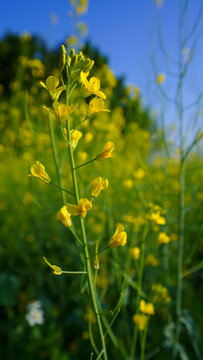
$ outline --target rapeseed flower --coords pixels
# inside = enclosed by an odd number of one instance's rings
[[[145,300],[142,299],[140,302],[139,310],[144,313],[146,314],[153,315],[155,314],[154,309],[154,307],[152,303],[146,303]]]
[[[158,212],[154,212],[156,213],[152,213],[150,216],[150,220],[154,221],[156,224],[161,225],[165,225],[166,223],[166,221],[164,217],[160,215],[160,213]]]
[[[75,150],[78,144],[78,142],[82,136],[82,133],[80,131],[72,129],[71,132],[71,142],[73,150]],[[68,129],[64,128],[64,132],[67,139],[67,130]]]
[[[129,252],[131,256],[134,260],[138,260],[140,256],[140,248],[138,247],[133,247],[131,248],[130,248]]]
[[[155,267],[159,266],[160,262],[159,259],[156,258],[153,254],[149,254],[146,258],[145,260],[145,264],[151,266]]]
[[[140,179],[139,180],[144,178],[145,176],[145,171],[141,168],[140,168],[136,170],[133,174],[136,179]]]
[[[59,79],[57,77],[53,76],[49,76],[45,82],[40,82],[41,86],[43,86],[49,93],[53,101],[57,101],[62,91],[64,91],[66,87],[64,86],[59,86],[58,88],[59,83]]]
[[[87,211],[91,210],[92,206],[92,204],[88,199],[84,198],[83,198],[79,200],[79,204],[77,205],[70,204],[66,204],[67,211],[72,215],[79,215],[84,218],[86,217]]]
[[[137,325],[139,330],[142,331],[144,330],[148,320],[148,316],[140,314],[135,314],[133,317],[133,322]]]
[[[157,77],[157,82],[160,86],[165,80],[166,78],[166,76],[164,73],[160,73]]]
[[[164,232],[160,232],[158,238],[158,243],[161,244],[166,244],[170,242],[170,237]]]
[[[78,105],[78,104],[68,106],[68,105],[61,103],[60,103],[57,101],[56,100],[53,104],[53,106],[54,110],[51,109],[45,106],[43,106],[45,110],[52,112],[57,118],[58,116],[59,121],[61,125],[64,125],[69,115],[71,114],[77,109]]]
[[[99,178],[94,179],[91,184],[92,186],[92,190],[91,194],[93,197],[97,198],[102,190],[107,189],[108,185],[108,179],[100,177],[97,177]]]
[[[162,302],[167,303],[171,301],[171,298],[169,297],[167,288],[165,287],[160,284],[153,284],[152,286],[152,290],[155,294],[154,295],[154,301],[158,302]]]
[[[89,118],[97,113],[102,112],[110,112],[110,110],[109,110],[104,107],[104,103],[103,99],[97,97],[95,98],[94,98],[90,101],[88,109],[87,116]]]
[[[45,170],[45,167],[38,161],[37,160],[36,164],[35,164],[30,167],[30,172],[32,173],[27,176],[31,177],[32,176],[40,178],[41,180],[47,183],[50,183],[51,180],[49,176]]]
[[[103,160],[107,158],[113,157],[113,153],[115,146],[113,142],[109,141],[104,145],[104,147],[101,153],[97,155],[95,159],[101,161],[99,160]]]
[[[112,248],[120,246],[124,246],[127,242],[127,235],[125,231],[124,232],[125,227],[121,224],[118,224],[117,226],[114,234],[111,238],[108,244],[108,246]]]
[[[57,216],[57,220],[59,220],[65,225],[63,226],[70,227],[71,225],[71,214],[67,211],[67,207],[65,206],[64,206],[58,211]]]
[[[71,142],[73,150],[75,150],[76,146],[77,147],[79,139],[82,137],[82,133],[80,131],[76,130],[72,129],[74,130],[71,130]]]
[[[90,80],[87,80],[87,76],[89,75],[89,72],[86,73],[82,71],[81,70],[80,77],[82,84],[82,93],[84,97],[88,97],[93,94],[104,99],[106,99],[106,97],[104,93],[100,91],[99,92],[100,86],[100,80],[96,77],[91,77]]]

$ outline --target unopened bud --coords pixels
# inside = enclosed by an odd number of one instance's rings
[[[77,63],[78,59],[78,55],[74,55],[72,59],[71,58],[71,62],[70,66],[74,67]]]
[[[85,67],[85,72],[90,71],[94,64],[94,61],[88,58],[88,59],[85,60],[84,69]]]
[[[72,58],[73,58],[75,54],[75,51],[72,47],[69,52],[69,56]]]
[[[69,55],[67,58],[67,63],[69,67],[71,64],[71,57]]]
[[[59,59],[59,70],[61,70],[61,72],[64,68],[66,60],[66,55],[63,53],[62,53]]]
[[[87,69],[87,71],[90,71],[94,65],[94,61],[92,59]]]
[[[84,60],[84,56],[81,50],[78,54],[78,61],[83,61]]]
[[[62,43],[61,48],[61,54],[65,54],[66,56],[66,49],[64,45]]]

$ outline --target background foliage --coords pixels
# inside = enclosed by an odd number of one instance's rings
[[[74,359],[90,359],[91,348],[88,332],[89,301],[85,295],[86,285],[83,278],[67,276],[54,277],[41,259],[45,256],[57,265],[63,264],[64,269],[78,270],[81,265],[77,246],[69,230],[56,221],[56,213],[62,205],[60,192],[33,178],[30,182],[27,177],[29,166],[37,160],[42,162],[53,180],[57,183],[50,142],[47,116],[41,104],[50,105],[48,96],[38,83],[51,74],[57,75],[58,49],[49,51],[40,38],[26,35],[19,37],[9,34],[0,41],[0,65],[3,70],[0,74],[0,174],[0,219],[1,235],[0,250],[1,262],[0,285],[0,351],[1,359],[49,359],[53,360]],[[84,167],[80,170],[81,194],[91,193],[90,183],[97,175],[109,178],[110,186],[94,205],[94,210],[87,217],[88,238],[94,254],[96,240],[100,239],[102,248],[106,246],[115,229],[115,224],[121,220],[127,224],[128,242],[127,247],[106,251],[101,256],[97,282],[105,313],[109,320],[112,316],[110,312],[118,302],[124,275],[128,274],[120,313],[113,327],[119,343],[108,338],[107,344],[111,359],[116,359],[122,347],[129,349],[133,325],[132,317],[135,311],[138,262],[130,257],[129,248],[141,245],[144,226],[150,213],[148,203],[158,204],[164,210],[167,224],[161,227],[152,224],[146,240],[146,247],[143,290],[149,300],[153,301],[152,284],[159,283],[167,287],[171,299],[169,303],[154,300],[156,315],[151,319],[147,344],[147,358],[170,359],[171,333],[175,297],[177,237],[178,231],[178,202],[179,192],[177,150],[175,145],[167,140],[174,130],[167,128],[167,134],[160,128],[148,109],[143,108],[140,89],[126,87],[123,78],[117,79],[108,67],[108,60],[88,43],[84,46],[84,53],[96,61],[93,73],[101,79],[101,86],[106,95],[111,114],[99,114],[84,127],[84,134],[77,150],[77,163],[87,160],[99,152],[106,140],[115,141],[116,153],[113,160]],[[186,225],[185,229],[183,305],[184,309],[181,337],[182,359],[201,359],[199,340],[202,322],[200,281],[202,277],[201,264],[203,248],[202,219],[203,179],[201,154],[198,148],[187,158],[185,199],[186,205]],[[44,314],[44,324],[30,327],[26,319],[27,305],[34,300],[40,300]],[[70,172],[66,165],[67,155],[63,148],[61,135],[55,126],[64,187],[69,188]],[[157,240],[160,230],[170,235],[170,244],[158,245]],[[83,116],[80,112],[88,106],[83,99],[73,121]]]

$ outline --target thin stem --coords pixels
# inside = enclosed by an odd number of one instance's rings
[[[181,59],[182,43],[183,35],[182,33],[183,25],[184,24],[180,23],[179,34],[179,56],[180,60],[179,71],[179,81],[177,87],[177,98],[176,107],[179,120],[179,135],[180,149],[179,172],[179,182],[180,186],[179,199],[179,233],[178,240],[177,263],[177,274],[176,297],[176,321],[174,342],[173,346],[172,359],[174,360],[177,358],[179,338],[180,338],[181,321],[182,309],[182,277],[183,255],[184,238],[185,220],[185,205],[184,201],[185,185],[185,177],[184,154],[184,130],[183,126],[184,122],[183,113],[183,83],[185,75],[183,71],[183,65]]]
[[[58,157],[55,140],[55,136],[54,132],[53,123],[50,113],[48,111],[48,120],[50,136],[51,142],[52,150],[55,166],[59,187],[61,190],[61,196],[63,204],[67,203],[66,202],[66,197],[63,190],[62,191],[61,175],[59,165]],[[52,185],[54,184],[52,183],[51,183]],[[71,195],[73,195],[72,193]]]
[[[69,229],[78,242],[82,245],[84,244],[81,242],[81,241],[72,229],[70,226]]]
[[[63,191],[73,196],[75,195],[71,192],[59,186],[52,182],[49,182],[49,184],[54,186]]]
[[[146,223],[143,233],[143,235],[141,243],[141,249],[140,266],[138,276],[138,289],[136,301],[136,313],[138,312],[139,306],[142,289],[142,283],[144,266],[145,248],[145,241],[148,230],[148,226]],[[133,360],[136,346],[137,341],[138,329],[137,325],[135,323],[134,329],[132,342],[131,351],[131,359]]]
[[[62,271],[62,273],[67,274],[87,274],[87,272],[85,271]]]
[[[147,335],[148,329],[148,327],[149,319],[148,322],[144,330],[144,333],[142,334],[141,347],[141,351],[140,360],[144,360],[145,356],[146,342]]]
[[[85,262],[87,274],[89,291],[98,326],[101,340],[102,347],[102,351],[100,354],[104,354],[104,360],[108,360],[106,349],[105,340],[100,315],[98,309],[93,282],[92,272],[91,265],[90,261],[85,229],[84,218],[80,217],[80,225],[82,237],[83,246],[85,258]],[[70,126],[69,117],[66,124],[67,132],[67,137],[70,144],[68,148],[72,175],[73,184],[76,206],[79,202],[79,195],[77,179],[75,168],[75,165],[72,145],[71,140]],[[67,79],[66,96],[66,103],[68,106],[69,98],[69,88],[70,78],[71,74],[69,72],[67,66],[67,75],[68,81]]]
[[[96,160],[96,158],[95,158],[91,160],[89,160],[89,161],[75,167],[74,170],[75,170],[88,164]]]
[[[99,254],[108,249],[109,249],[109,246],[106,247],[100,250],[94,255],[89,258],[91,259],[95,257]]]

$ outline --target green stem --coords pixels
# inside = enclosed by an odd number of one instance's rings
[[[184,195],[185,181],[185,177],[184,166],[180,166],[180,180],[179,178],[180,183],[179,206],[179,234],[178,243],[177,266],[177,277],[176,300],[176,320],[175,335],[173,353],[173,359],[176,359],[177,355],[177,348],[179,341],[181,324],[182,308],[182,271],[183,257],[184,235],[185,218],[184,203]]]
[[[90,160],[87,162],[82,164],[75,167],[74,170],[75,170],[88,164],[96,160],[96,158],[95,158],[91,160]]]
[[[61,175],[59,165],[58,157],[55,140],[55,136],[54,132],[53,123],[50,113],[48,111],[48,120],[50,135],[52,150],[54,160],[56,171],[58,183],[60,188],[62,188],[61,177]],[[63,190],[61,189],[61,196],[63,204],[67,203],[66,202],[66,197]],[[51,183],[52,185],[54,184],[52,183]]]
[[[69,229],[78,242],[82,245],[84,244],[81,242],[81,241],[72,229],[70,226]]]
[[[148,226],[146,223],[143,233],[143,235],[141,243],[141,249],[140,266],[138,276],[138,289],[136,301],[136,313],[138,312],[139,306],[142,288],[142,283],[144,266],[145,248],[145,241],[148,230]],[[138,333],[138,328],[136,324],[135,323],[134,329],[132,342],[131,351],[131,359],[133,360],[136,346]]]
[[[71,192],[59,186],[52,182],[49,182],[49,184],[54,186],[63,191],[73,196],[75,195]]]
[[[62,273],[67,274],[87,274],[87,272],[85,271],[63,271],[62,269]]]
[[[183,255],[184,238],[185,220],[185,205],[184,201],[185,185],[185,177],[184,144],[184,128],[183,105],[183,83],[185,74],[183,65],[182,60],[183,37],[182,30],[183,22],[179,28],[179,81],[177,87],[177,93],[176,108],[178,116],[179,124],[179,138],[180,148],[179,171],[179,183],[180,187],[179,198],[179,235],[178,240],[177,263],[177,274],[176,297],[176,315],[175,334],[173,347],[172,358],[174,360],[177,358],[178,350],[178,346],[180,335],[181,324],[182,308],[182,277]]]
[[[91,265],[90,261],[85,229],[84,218],[80,217],[80,225],[82,237],[83,246],[85,258],[85,262],[87,274],[89,290],[90,295],[98,326],[101,340],[102,348],[102,353],[104,356],[104,360],[108,360],[106,349],[105,340],[100,315],[98,309],[93,281]],[[67,137],[70,144],[68,148],[72,175],[73,185],[76,205],[78,205],[79,201],[79,195],[77,179],[75,168],[75,165],[73,152],[71,140],[70,126],[69,119],[67,119],[66,128],[67,126]],[[70,76],[71,74],[67,72],[68,78],[66,92],[66,103],[68,106],[69,98],[69,88]]]
[[[142,336],[141,345],[141,349],[140,360],[144,360],[145,356],[146,342],[147,335],[148,329],[148,324],[147,324],[144,330],[144,332]],[[149,320],[148,321],[149,323]]]

